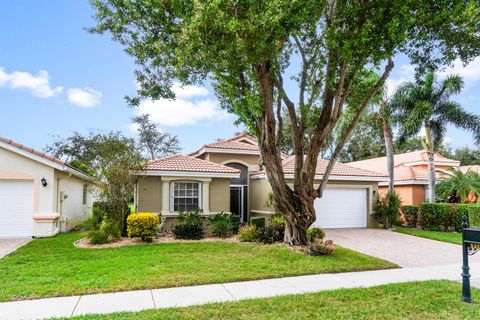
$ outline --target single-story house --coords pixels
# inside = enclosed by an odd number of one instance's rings
[[[274,214],[274,208],[268,206],[267,202],[271,188],[262,166],[257,141],[245,133],[229,139],[207,144],[189,155],[178,155],[148,162],[146,171],[136,173],[138,177],[135,190],[135,205],[137,210],[157,213],[161,215],[163,223],[168,227],[182,211],[199,207],[203,216],[213,215],[223,211],[238,215],[244,223],[255,217],[268,217]],[[337,163],[330,177],[323,197],[316,200],[317,220],[316,225],[327,228],[373,227],[377,224],[373,218],[373,200],[378,190],[378,183],[386,181],[387,177],[385,174]],[[283,160],[284,170],[287,181],[293,181],[293,157],[285,156]],[[319,160],[316,171],[315,184],[321,180],[328,161]]]
[[[394,187],[396,192],[400,195],[403,205],[419,205],[425,201],[429,186],[428,163],[428,157],[427,150],[419,150],[395,155],[394,156]],[[437,181],[447,178],[451,176],[450,169],[455,168],[459,169],[460,161],[449,159],[438,153],[434,154],[434,161]],[[365,160],[347,163],[347,165],[367,170],[372,170],[386,174],[388,174],[386,157],[379,157]],[[388,192],[388,182],[379,182],[379,193]]]
[[[95,196],[91,191],[94,187],[92,179],[84,173],[66,164],[60,160],[5,138],[0,137],[0,238],[19,237],[40,237],[51,236],[71,229],[79,222],[89,217],[92,211],[92,206]]]

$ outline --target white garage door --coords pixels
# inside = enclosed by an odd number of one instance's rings
[[[0,180],[0,238],[13,237],[26,237],[33,235],[33,222],[32,218],[33,214],[33,203],[34,199],[33,186],[33,182],[28,180]]]
[[[325,189],[323,197],[315,200],[314,206],[316,211],[317,217],[314,225],[324,228],[362,228],[367,226],[367,189],[329,188]]]

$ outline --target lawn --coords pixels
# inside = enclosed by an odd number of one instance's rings
[[[411,228],[395,227],[395,232],[426,238],[440,241],[447,242],[460,245],[462,244],[462,233],[450,232],[432,231],[424,230],[420,230]]]
[[[415,320],[446,319],[450,320],[461,319],[480,319],[480,303],[468,304],[460,302],[461,285],[455,282],[443,281],[429,281],[397,284],[368,288],[345,289],[298,295],[293,295],[262,299],[254,299],[235,302],[218,303],[184,308],[157,309],[131,313],[121,313],[105,315],[91,315],[73,318],[77,320],[101,320],[182,319],[333,319],[337,320],[346,319],[362,319]],[[480,290],[474,290],[473,295],[480,296]]]
[[[86,233],[67,233],[51,238],[37,239],[4,258],[0,260],[0,301],[105,292],[205,284],[310,274],[395,268],[395,264],[339,247],[333,256],[314,257],[292,252],[287,247],[280,245],[264,245],[253,243],[207,242],[149,244],[127,247],[103,249],[80,249],[73,246],[74,241],[83,237]]]

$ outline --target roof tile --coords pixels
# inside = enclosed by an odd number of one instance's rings
[[[228,173],[235,174],[241,172],[237,169],[233,168],[223,165],[200,159],[189,156],[187,155],[180,154],[176,155],[170,156],[161,159],[149,161],[146,169],[152,171],[170,171],[191,172],[214,173]]]

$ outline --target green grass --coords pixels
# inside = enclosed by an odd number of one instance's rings
[[[462,244],[462,233],[450,232],[432,231],[424,230],[420,230],[411,228],[395,227],[395,232],[426,238],[440,241],[447,242],[460,245]]]
[[[235,302],[218,303],[191,307],[150,310],[132,313],[122,313],[103,315],[91,315],[73,318],[79,320],[125,320],[160,319],[164,320],[173,319],[326,319],[340,320],[345,319],[354,319],[423,320],[437,319],[453,320],[460,319],[480,319],[480,303],[469,304],[460,302],[461,288],[460,284],[447,281],[430,281],[396,284],[369,288],[345,289],[307,294],[283,296],[264,299],[254,299]],[[473,294],[479,298],[480,290],[474,290]]]
[[[206,242],[152,244],[106,249],[80,249],[73,246],[74,241],[83,237],[86,233],[68,233],[49,238],[35,240],[15,252],[0,260],[0,301],[93,293],[122,291],[139,289],[182,286],[268,278],[297,275],[394,268],[395,264],[339,247],[334,256],[314,257],[292,252],[286,247],[281,245],[264,245],[253,243]]]

